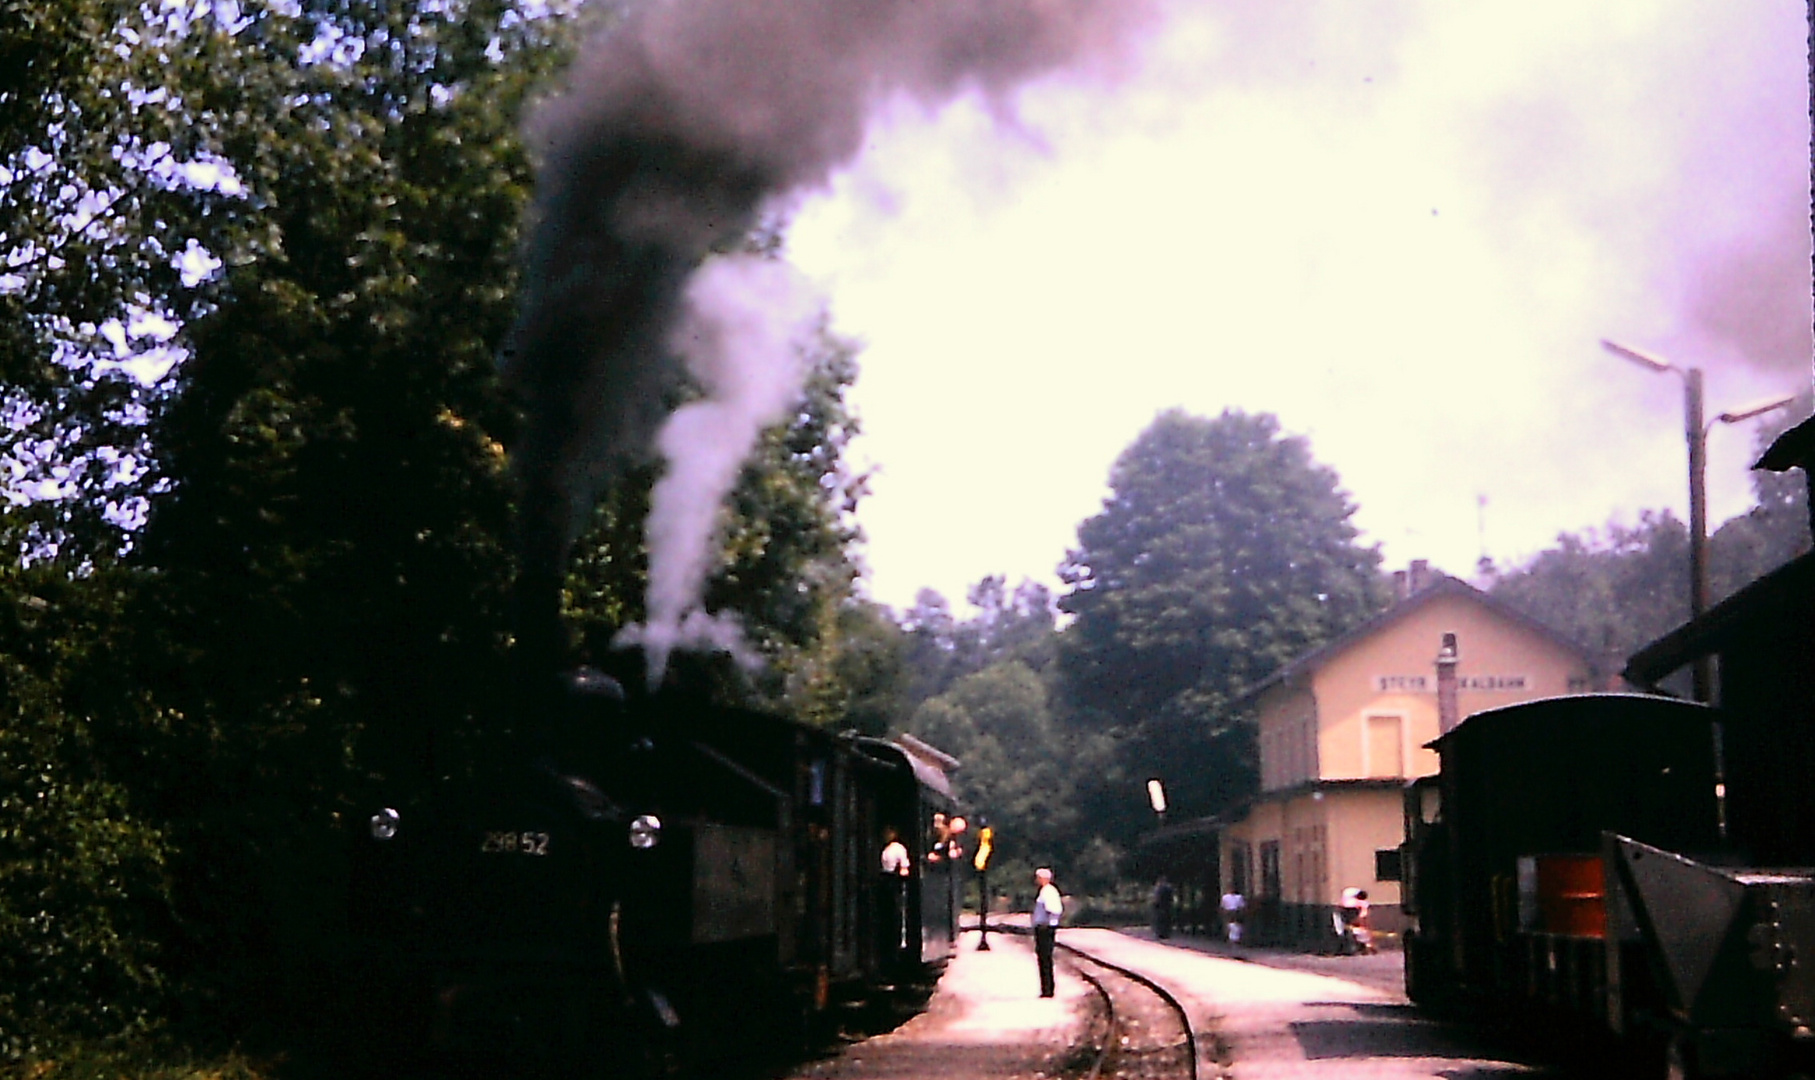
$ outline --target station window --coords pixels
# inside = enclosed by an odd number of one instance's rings
[[[1405,767],[1403,749],[1403,717],[1396,714],[1386,715],[1367,715],[1366,722],[1364,753],[1364,769],[1367,776],[1379,778],[1405,776]]]

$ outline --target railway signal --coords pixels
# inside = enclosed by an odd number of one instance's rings
[[[977,951],[991,951],[988,942],[988,911],[990,904],[987,871],[989,861],[993,848],[994,829],[985,818],[980,817],[977,850],[972,864],[979,875],[980,921],[980,939]]]

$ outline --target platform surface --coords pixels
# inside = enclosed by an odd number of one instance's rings
[[[978,933],[962,934],[959,946],[926,1010],[890,1033],[846,1046],[831,1056],[807,1063],[791,1075],[818,1080],[1038,1080],[1058,1073],[1068,1052],[1085,1038],[1093,994],[1084,982],[1058,966],[1055,998],[1040,998],[1036,962],[1029,940],[991,933],[989,952],[977,952]]]

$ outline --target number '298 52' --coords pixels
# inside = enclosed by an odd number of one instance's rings
[[[547,856],[550,834],[543,832],[487,831],[482,836],[481,849],[482,853],[513,854],[525,854],[537,856]]]

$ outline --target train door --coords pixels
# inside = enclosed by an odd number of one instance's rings
[[[858,969],[859,960],[855,940],[861,926],[857,883],[863,849],[860,794],[858,780],[844,755],[839,755],[837,809],[833,823],[834,876],[832,903],[831,971],[840,978]]]
[[[963,826],[963,819],[940,808],[943,804],[926,803],[921,807],[925,818],[926,855],[922,860],[922,873],[915,924],[919,927],[918,958],[925,963],[935,962],[948,956],[957,935],[957,911],[963,866],[969,855],[970,836]]]

